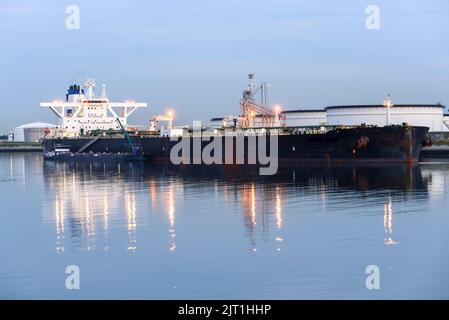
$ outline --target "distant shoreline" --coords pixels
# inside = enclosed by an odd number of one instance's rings
[[[42,152],[43,150],[42,146],[40,143],[20,142],[11,142],[3,141],[1,142],[0,143],[0,152]]]

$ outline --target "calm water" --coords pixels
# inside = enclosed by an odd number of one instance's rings
[[[262,177],[240,170],[224,172],[208,169],[174,169],[144,165],[140,163],[116,165],[109,164],[79,165],[44,163],[39,154],[0,154],[0,298],[156,298],[170,299],[233,298],[289,299],[308,298],[449,298],[449,163],[429,163],[414,167],[302,167],[284,169],[274,177]],[[365,267],[376,264],[380,269],[380,290],[368,290],[365,286]],[[65,269],[69,264],[80,267],[80,290],[67,290]]]

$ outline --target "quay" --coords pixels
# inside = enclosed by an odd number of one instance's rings
[[[41,152],[43,151],[42,144],[37,142],[34,143],[30,142],[8,142],[4,141],[6,142],[0,142],[0,152]]]

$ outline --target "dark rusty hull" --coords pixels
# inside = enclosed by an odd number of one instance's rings
[[[277,136],[277,157],[279,165],[285,165],[307,163],[323,163],[327,162],[342,163],[412,163],[418,161],[428,131],[428,127],[406,126],[391,126],[387,127],[362,127],[338,129],[332,130],[325,133],[305,134],[290,134]],[[151,162],[164,163],[170,163],[170,152],[173,146],[178,143],[167,137],[133,137],[134,143],[142,147],[146,158]],[[130,147],[123,138],[101,138],[83,152],[92,153],[130,153]],[[70,152],[77,153],[89,140],[85,138],[54,138],[43,140],[44,152],[53,151],[56,145],[62,145],[70,147]],[[232,158],[229,162],[229,149],[225,148],[225,139],[222,139],[222,163],[228,162],[236,163],[236,138],[225,138],[233,140]],[[244,164],[248,163],[248,146],[255,142],[244,136]],[[193,146],[201,138],[190,138],[190,153],[188,162],[195,163],[193,158],[195,154]],[[271,152],[272,146],[268,135],[266,141],[267,154]],[[210,141],[201,141],[201,151]],[[259,143],[254,145],[253,152],[258,153]],[[226,161],[226,152],[228,152],[228,161]]]

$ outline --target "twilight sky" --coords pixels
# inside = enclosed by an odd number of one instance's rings
[[[109,97],[116,101],[131,99],[149,102],[149,108],[138,111],[131,117],[131,123],[146,124],[151,115],[163,113],[170,107],[176,110],[176,124],[184,124],[196,120],[208,121],[211,117],[239,113],[238,102],[250,72],[255,73],[257,80],[265,80],[271,84],[269,95],[271,104],[279,103],[285,109],[303,109],[320,108],[328,105],[381,103],[389,91],[395,103],[449,103],[449,2],[445,0],[418,1],[374,0],[327,1],[307,0],[246,0],[104,1],[48,1],[0,0],[0,87],[3,91],[0,122],[0,133],[5,133],[17,125],[38,120],[56,123],[57,119],[49,110],[39,107],[39,102],[63,98],[70,83],[84,83],[87,77],[96,78],[98,95],[103,82],[107,84]],[[365,27],[366,7],[372,4],[380,8],[380,30],[369,30]],[[75,4],[80,8],[80,30],[66,29],[66,5]]]

